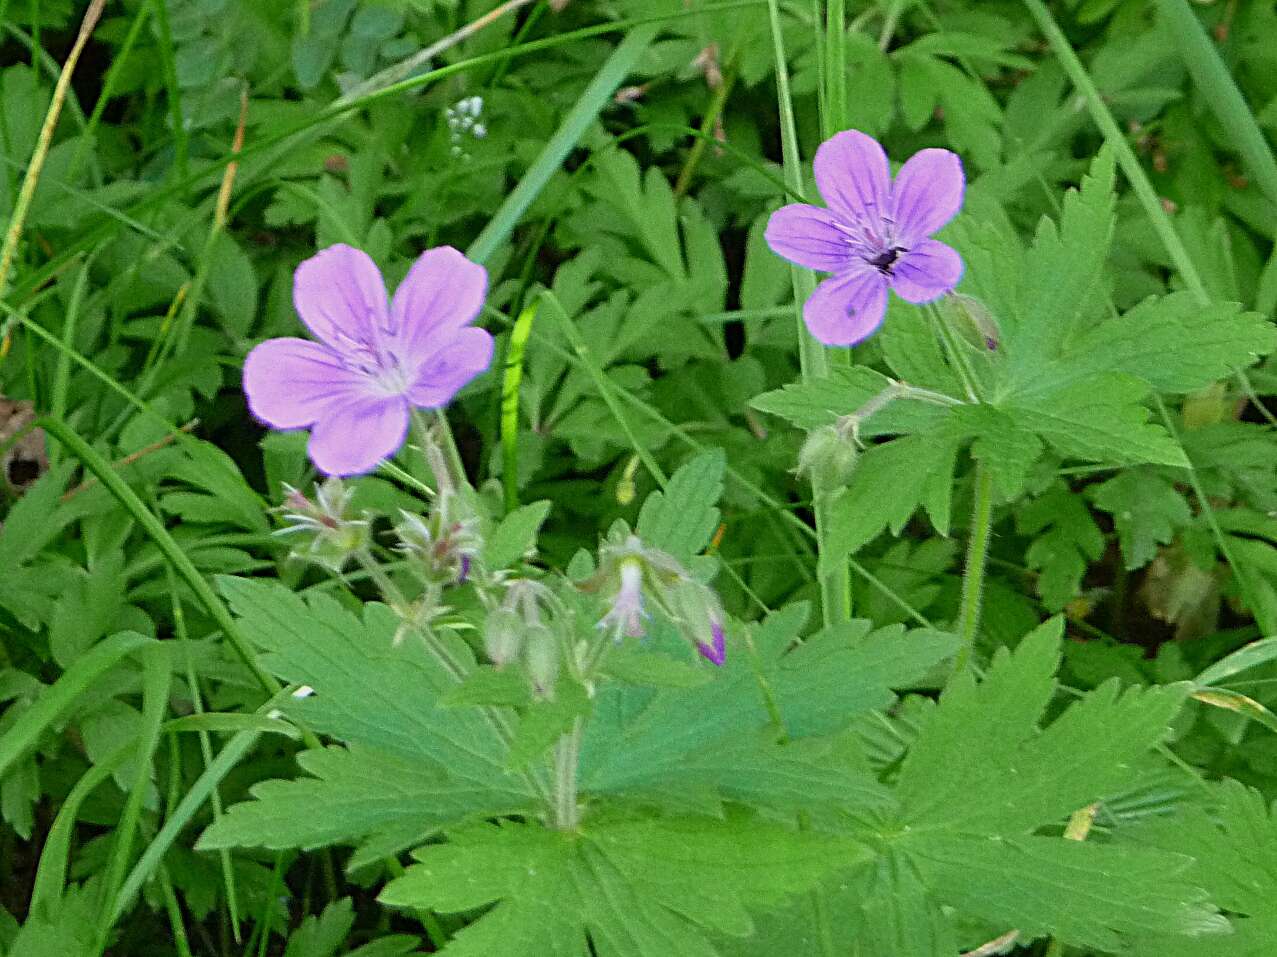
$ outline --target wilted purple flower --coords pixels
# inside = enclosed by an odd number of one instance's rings
[[[485,330],[470,325],[481,309],[487,286],[486,270],[449,246],[429,250],[419,257],[389,303],[381,274],[369,255],[338,243],[300,264],[294,276],[294,304],[301,319],[320,342],[291,338],[268,339],[249,352],[244,368],[244,388],[252,415],[277,429],[311,428],[308,453],[319,470],[332,476],[366,473],[403,445],[412,407],[440,408],[492,361],[493,339]]]
[[[804,320],[813,337],[828,345],[849,346],[869,337],[883,321],[889,287],[909,303],[929,303],[954,288],[964,269],[957,251],[928,237],[955,216],[962,203],[965,184],[962,165],[956,154],[944,149],[924,149],[908,159],[892,182],[886,154],[875,139],[858,131],[840,132],[819,147],[814,162],[815,181],[828,209],[800,203],[784,206],[771,216],[764,238],[775,253],[801,266],[833,274],[819,285],[804,305]]]
[[[639,558],[629,557],[622,560],[619,569],[620,584],[609,608],[598,624],[601,629],[614,633],[618,640],[622,637],[640,637],[644,632],[642,618],[646,617],[642,599],[643,567]]]

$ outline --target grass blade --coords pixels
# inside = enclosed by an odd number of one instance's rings
[[[147,533],[195,594],[264,690],[273,695],[281,689],[279,683],[257,663],[248,641],[227,609],[190,559],[169,533],[160,520],[145,505],[105,458],[94,449],[62,420],[46,416],[36,424],[67,448],[90,471],[99,479]]]
[[[1175,37],[1175,46],[1199,90],[1240,154],[1247,171],[1271,202],[1277,205],[1277,160],[1235,81],[1186,0],[1157,0],[1159,13]]]
[[[0,779],[19,760],[34,748],[41,733],[69,711],[80,697],[85,694],[100,677],[129,655],[151,644],[154,640],[134,632],[121,632],[98,643],[71,665],[13,724],[0,738]]]
[[[505,242],[522,216],[574,148],[641,57],[648,50],[660,27],[659,22],[640,24],[630,31],[587,86],[535,161],[468,249],[467,256],[477,262],[483,263]]]

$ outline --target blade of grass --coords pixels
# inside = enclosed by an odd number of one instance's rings
[[[136,766],[134,779],[115,829],[112,853],[105,873],[101,906],[97,924],[97,950],[99,954],[104,950],[114,921],[113,915],[108,919],[108,906],[123,879],[130,860],[151,775],[154,753],[159,741],[162,723],[167,710],[172,671],[170,648],[166,643],[156,642],[146,647],[141,654],[143,666],[143,707],[141,728],[136,740],[135,751]]]
[[[185,677],[192,704],[193,713],[190,717],[198,718],[205,713],[204,698],[193,658],[190,652],[192,646],[186,624],[184,607],[172,565],[166,563],[164,569],[169,588],[175,636],[184,652]],[[227,909],[233,937],[238,943],[240,935],[239,896],[229,849],[219,849],[219,859],[226,895]],[[211,765],[214,759],[211,737],[206,730],[199,730],[198,735],[199,747],[205,770]],[[209,796],[214,820],[220,819],[223,809],[220,791],[215,786]]]
[[[563,163],[641,57],[648,49],[660,29],[659,21],[639,25],[630,30],[592,79],[546,144],[540,154],[467,250],[468,257],[482,264],[506,241],[521,217]]]
[[[92,0],[82,20],[79,32],[60,74],[15,204],[0,252],[0,298],[8,291],[8,279],[43,166],[52,144],[52,138],[70,87],[71,78],[83,50],[101,15],[106,0]],[[9,333],[7,322],[3,339],[0,343],[0,359],[8,351]]]
[[[537,311],[537,304],[533,303],[521,311],[509,337],[503,375],[501,410],[502,479],[505,507],[508,513],[518,507],[518,438],[519,392],[522,376],[525,349]]]
[[[88,691],[98,679],[126,657],[154,643],[154,639],[132,632],[122,632],[100,641],[77,660],[25,710],[0,738],[0,779],[19,760],[35,747],[40,735],[74,706]]]
[[[845,0],[827,0],[825,36],[825,113],[822,124],[823,133],[826,138],[847,127],[847,114],[846,5]]]
[[[101,784],[109,779],[135,749],[135,742],[129,741],[98,763],[89,768],[77,781],[65,799],[46,835],[34,881],[28,909],[30,913],[38,913],[54,904],[62,895],[65,885],[71,842],[82,802]]]
[[[94,108],[85,125],[83,137],[78,144],[68,168],[67,181],[73,181],[89,147],[102,116],[111,99],[120,74],[128,62],[142,28],[151,12],[151,4],[143,3],[139,7],[123,41],[113,57],[105,75]]]
[[[142,854],[110,904],[109,918],[112,923],[118,920],[157,867],[182,830],[187,826],[213,790],[252,749],[260,738],[260,732],[244,731],[235,735],[194,783]],[[291,694],[286,688],[260,708],[259,713],[278,706]]]
[[[155,514],[151,512],[105,458],[94,449],[62,420],[45,415],[36,424],[63,445],[90,471],[98,478],[156,544],[203,605],[262,688],[270,695],[280,691],[280,684],[257,663],[249,643],[236,622],[212,588]]]
[[[1075,87],[1085,100],[1092,119],[1115,154],[1118,162],[1182,280],[1200,304],[1209,305],[1210,297],[1191,257],[1171,222],[1139,160],[1077,55],[1042,0],[1023,0]],[[1238,562],[1221,528],[1195,468],[1190,461],[1186,468],[1187,477],[1220,553],[1236,575],[1239,587],[1247,604],[1265,634],[1277,634],[1277,616],[1265,611],[1265,604],[1257,600],[1248,570]],[[1169,411],[1160,396],[1155,394],[1154,403],[1162,423],[1175,441],[1181,445],[1177,429]],[[1248,381],[1243,373],[1238,373],[1244,384]]]
[[[1228,139],[1241,155],[1246,170],[1271,202],[1277,205],[1277,163],[1272,150],[1229,70],[1186,0],[1156,0],[1159,13],[1175,38],[1175,47],[1207,104],[1228,134]]]

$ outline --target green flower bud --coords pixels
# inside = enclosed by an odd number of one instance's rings
[[[856,467],[859,453],[855,440],[835,426],[824,426],[810,432],[798,456],[798,474],[809,476],[816,488],[827,489],[840,488],[848,483]]]
[[[965,294],[952,294],[947,299],[949,315],[953,317],[953,328],[961,335],[963,339],[982,351],[997,351],[1001,341],[1000,327],[990,310],[979,300]]]

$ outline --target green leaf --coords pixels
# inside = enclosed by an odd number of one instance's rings
[[[666,551],[685,564],[707,546],[718,524],[720,513],[716,504],[722,494],[726,460],[723,450],[715,449],[702,453],[678,469],[671,477],[664,491],[653,492],[645,501],[639,515],[636,532],[646,544]]]
[[[915,434],[872,446],[862,454],[848,487],[832,499],[829,509],[830,522],[826,546],[819,554],[823,569],[829,569],[889,527],[897,535],[919,506],[933,499],[936,483],[950,484],[954,458],[960,440],[950,436]]]
[[[795,832],[776,825],[744,819],[671,818],[615,820],[600,816],[578,833],[560,833],[532,825],[481,825],[451,834],[449,843],[413,852],[420,862],[385,888],[378,900],[387,905],[458,913],[496,905],[458,933],[441,952],[449,957],[546,957],[669,957],[714,957],[716,950],[704,936],[708,931],[744,938],[754,930],[747,906],[768,907],[809,889],[834,868],[848,868],[867,855],[859,844],[838,835]]]
[[[548,499],[519,507],[506,515],[489,536],[484,544],[482,556],[484,564],[490,571],[510,567],[535,548],[538,533],[550,511],[551,503]]]
[[[1148,386],[1139,379],[1115,373],[1106,373],[1059,388],[1016,396],[998,403],[1022,429],[1037,432],[1066,457],[1113,464],[1158,464],[1185,467],[1189,462],[1182,449],[1162,427],[1148,423],[1149,412],[1141,403],[1148,393]]]
[[[601,688],[582,745],[581,788],[592,793],[657,795],[666,803],[701,806],[715,795],[762,806],[785,807],[822,800],[832,805],[876,805],[882,802],[881,788],[854,767],[823,757],[816,743],[796,749],[793,741],[844,729],[859,714],[891,704],[893,687],[910,687],[955,650],[952,635],[893,627],[875,631],[863,620],[828,630],[785,653],[802,622],[801,609],[790,608],[771,616],[753,637],[758,656],[752,663],[745,654],[729,654],[726,664],[713,672],[713,680],[698,687],[657,692],[614,685]],[[791,743],[781,748],[759,747],[757,743],[779,735],[764,695],[771,696]]]
[[[1130,470],[1088,490],[1088,495],[1098,508],[1112,515],[1119,538],[1125,566],[1128,570],[1140,569],[1156,556],[1159,545],[1170,544],[1178,530],[1192,522],[1192,511],[1182,494],[1164,476],[1148,471]]]
[[[320,915],[311,915],[305,918],[299,928],[290,935],[283,957],[332,957],[345,940],[354,924],[354,914],[350,898],[342,898],[328,904]]]
[[[1016,514],[1016,524],[1018,532],[1034,537],[1026,552],[1026,562],[1029,568],[1040,571],[1036,589],[1049,611],[1058,611],[1079,594],[1083,578],[1091,562],[1098,560],[1104,553],[1105,537],[1088,510],[1083,497],[1070,491],[1065,483],[1056,481],[1040,497],[1021,504]]]
[[[1194,935],[1227,933],[1228,923],[1207,900],[1206,892],[1185,877],[1192,861],[1182,854],[1127,846],[1102,845],[1049,837],[993,837],[974,834],[928,834],[906,842],[911,857],[934,896],[968,914],[980,916],[996,926],[1016,927],[1026,940],[1051,934],[1067,944],[1110,952],[1153,934]]]
[[[201,849],[250,847],[310,849],[335,844],[390,837],[402,844],[417,843],[441,827],[474,817],[530,811],[532,800],[518,788],[514,777],[509,788],[486,788],[459,781],[437,764],[415,761],[354,745],[298,753],[298,765],[311,777],[260,782],[250,790],[254,800],[234,805],[205,831],[196,846]]]
[[[911,827],[954,828],[988,834],[1020,834],[1065,818],[1069,813],[1117,790],[1131,781],[1133,761],[1159,744],[1186,697],[1188,685],[1120,691],[1117,680],[1106,683],[1069,707],[1039,734],[1038,723],[1053,696],[1063,621],[1058,616],[1032,632],[1013,653],[1001,648],[984,682],[965,676],[952,682],[904,762],[897,790],[903,807],[903,818]],[[970,781],[979,778],[998,781],[998,786],[976,801],[970,800]]]
[[[1203,306],[1190,292],[1176,292],[1164,297],[1148,299],[1118,318],[1105,320],[1076,338],[1059,361],[1053,364],[1042,380],[1057,386],[1102,372],[1117,372],[1138,377],[1160,392],[1191,393],[1255,362],[1258,357],[1277,349],[1277,329],[1259,313],[1242,311],[1236,303],[1219,303]]]
[[[1023,265],[1016,315],[1003,318],[1003,348],[1011,363],[1011,379],[1017,389],[1033,384],[1045,359],[1055,356],[1102,303],[1105,289],[1102,277],[1113,230],[1115,165],[1113,151],[1106,149],[1099,153],[1079,190],[1070,190],[1065,196],[1059,225],[1045,217],[1040,223],[1033,244]]]
[[[341,741],[353,749],[374,752],[379,760],[396,760],[419,766],[419,775],[444,774],[449,781],[432,786],[474,796],[479,805],[495,799],[497,807],[533,800],[523,779],[507,771],[507,747],[480,710],[435,707],[442,695],[458,686],[454,669],[429,652],[422,639],[396,640],[402,621],[384,605],[368,604],[360,618],[352,614],[329,597],[313,593],[306,602],[284,586],[224,577],[219,582],[250,641],[264,650],[263,663],[287,681],[311,687],[315,695],[291,699],[285,707],[303,726]],[[435,633],[450,660],[465,670],[475,667],[467,646],[442,628]],[[378,776],[362,778],[370,798],[378,794]]]

